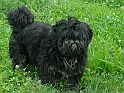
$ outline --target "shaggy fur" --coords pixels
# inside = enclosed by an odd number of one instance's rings
[[[67,81],[67,86],[71,89],[73,89],[78,86],[78,84],[83,75],[87,62],[87,56],[88,46],[91,41],[93,34],[92,30],[89,25],[83,22],[81,22],[75,18],[69,17],[68,20],[61,20],[54,25],[52,26],[46,23],[41,22],[34,22],[34,18],[33,15],[28,8],[27,8],[23,6],[17,9],[13,10],[8,13],[8,20],[10,25],[13,30],[10,40],[9,48],[10,56],[13,60],[13,67],[15,70],[15,66],[18,65],[24,68],[28,65],[26,64],[32,64],[38,68],[39,76],[41,80],[44,84],[48,83],[53,84],[55,84],[58,79],[63,79]]]
[[[13,31],[10,38],[9,49],[10,56],[13,60],[13,67],[15,70],[15,66],[18,65],[22,67],[23,68],[25,68],[28,63],[32,63],[32,64],[37,66],[36,59],[36,58],[38,55],[40,43],[41,43],[43,39],[48,37],[49,31],[50,31],[52,26],[49,24],[42,22],[34,22],[34,17],[30,10],[26,7],[23,6],[19,7],[18,8],[18,9],[13,10],[8,13],[7,17],[9,24],[11,27]]]

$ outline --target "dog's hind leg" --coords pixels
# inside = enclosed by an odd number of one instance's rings
[[[22,45],[17,41],[13,35],[12,35],[10,39],[9,46],[9,50],[10,58],[12,58],[13,64],[13,69],[17,68],[15,67],[18,66],[23,69],[26,67],[27,63],[26,61],[27,61],[26,55],[25,54],[25,50],[23,46],[24,45]]]

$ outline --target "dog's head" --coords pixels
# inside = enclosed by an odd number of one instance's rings
[[[79,56],[83,51],[87,51],[87,48],[89,44],[91,41],[93,34],[92,30],[89,25],[83,22],[81,22],[75,18],[69,17],[68,21],[64,20],[60,20],[57,24],[53,26],[53,30],[52,32],[56,43],[55,43],[57,48],[58,48],[59,53],[63,56],[68,57],[72,57]]]
[[[7,20],[9,21],[9,25],[13,28],[13,27],[22,28],[29,24],[34,22],[34,17],[30,10],[26,7],[25,6],[22,6],[18,7],[19,8],[13,10],[9,12],[7,16]]]

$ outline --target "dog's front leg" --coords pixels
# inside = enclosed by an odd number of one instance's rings
[[[80,87],[79,84],[79,79],[74,76],[73,77],[69,77],[67,80],[67,88],[70,90],[74,90],[79,88]]]
[[[50,84],[51,86],[51,83],[54,87],[56,83],[55,74],[52,70],[50,70],[49,66],[45,64],[46,65],[41,64],[43,65],[39,66],[38,70],[39,68],[39,78],[40,78],[42,83],[45,84]]]

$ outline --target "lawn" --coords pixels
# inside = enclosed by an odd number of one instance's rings
[[[81,21],[85,22],[89,24],[93,30],[94,34],[92,42],[90,44],[88,52],[88,65],[82,78],[80,82],[81,86],[85,87],[85,93],[124,93],[124,0],[0,0],[0,93],[65,93],[62,89],[58,90],[51,86],[48,86],[42,85],[41,81],[38,79],[37,72],[35,71],[31,71],[22,73],[19,69],[15,69],[17,70],[15,71],[12,70],[12,61],[9,57],[8,49],[9,39],[10,36],[12,31],[5,18],[6,18],[7,12],[11,10],[16,8],[21,5],[24,5],[30,8],[32,12],[35,16],[35,20],[38,21],[43,21],[49,23],[53,25],[54,24],[61,19],[67,19],[68,16],[75,16]],[[76,93],[76,91],[72,91],[69,93]],[[84,93],[83,89],[80,93]]]

